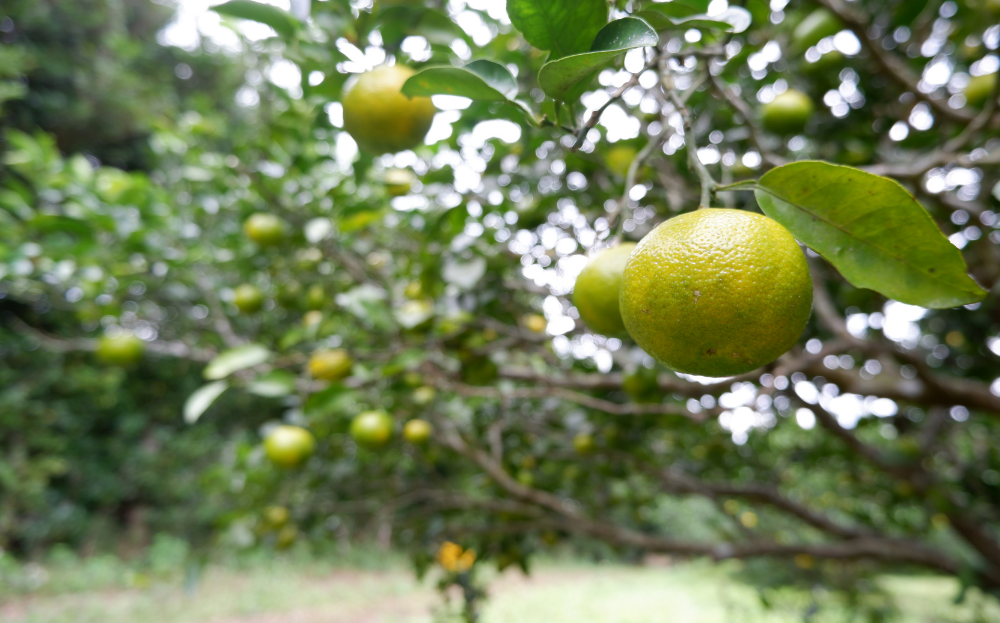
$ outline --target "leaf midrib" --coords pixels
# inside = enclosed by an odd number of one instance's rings
[[[948,280],[944,279],[942,275],[936,275],[908,261],[904,258],[897,256],[885,249],[854,234],[824,217],[786,198],[774,191],[758,184],[760,189],[770,195],[794,207],[852,238],[882,253],[921,274],[926,275],[930,280],[944,285],[947,289],[968,294],[974,294],[971,290],[962,289],[948,285]],[[821,187],[826,188],[833,185],[833,183],[826,183]]]

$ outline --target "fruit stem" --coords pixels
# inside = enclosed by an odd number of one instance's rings
[[[682,117],[684,132],[685,148],[687,152],[689,168],[698,175],[701,185],[701,194],[699,208],[706,208],[710,206],[712,197],[719,185],[699,158],[697,145],[695,139],[691,112],[686,105],[686,97],[682,97],[676,90],[673,74],[666,60],[661,56],[660,67],[661,84],[668,97]],[[691,86],[686,93],[687,96],[696,91],[699,86],[705,82],[705,76],[701,75]]]

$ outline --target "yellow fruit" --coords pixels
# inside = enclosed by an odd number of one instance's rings
[[[404,439],[410,443],[416,445],[423,445],[430,439],[432,432],[432,425],[423,419],[411,419],[404,425],[403,434]]]
[[[309,327],[315,327],[321,322],[323,318],[323,314],[319,311],[314,310],[308,312],[304,314],[302,322],[304,326]]]
[[[246,220],[244,224],[244,231],[251,240],[262,246],[271,246],[279,244],[285,236],[285,227],[283,221],[276,216],[266,213],[255,213]]]
[[[678,372],[713,377],[731,376],[748,372],[776,359],[795,343],[803,331],[811,310],[812,286],[806,259],[792,235],[780,224],[762,215],[738,210],[711,208],[680,215],[659,225],[638,244],[625,269],[621,289],[621,311],[625,326],[637,344],[663,365]]]
[[[264,296],[262,291],[257,287],[251,284],[243,284],[234,289],[234,303],[240,312],[249,314],[260,310],[264,301]]]
[[[525,328],[535,333],[540,333],[544,332],[547,326],[547,322],[545,318],[538,314],[525,314],[522,318],[522,322]]]
[[[593,436],[587,433],[579,433],[574,437],[573,442],[574,449],[578,454],[585,455],[593,451],[595,447],[595,442]]]
[[[393,431],[393,419],[383,411],[366,411],[355,417],[350,426],[350,434],[359,445],[370,448],[377,448],[385,445],[391,438]]]
[[[290,512],[285,506],[268,506],[264,511],[264,520],[268,527],[274,529],[280,528],[286,524],[290,517]]]
[[[802,131],[814,111],[814,104],[808,96],[800,91],[792,89],[788,89],[763,106],[761,116],[761,120],[765,129],[776,134],[794,134]]]
[[[394,197],[405,195],[409,193],[413,183],[416,179],[415,174],[407,169],[390,169],[386,171],[384,178],[385,186],[388,194]]]
[[[427,386],[417,387],[412,394],[412,399],[415,404],[421,406],[428,404],[435,398],[436,391],[433,387]]]
[[[387,66],[383,65],[361,75],[343,98],[344,129],[355,139],[361,149],[374,154],[393,153],[415,147],[421,142],[429,129],[436,110],[428,97],[408,98],[400,92],[401,86],[416,72],[404,66]]]
[[[609,171],[622,178],[626,178],[629,167],[635,159],[638,152],[634,147],[622,145],[618,145],[608,150],[604,158],[605,164]]]
[[[819,8],[812,12],[797,25],[793,32],[792,40],[798,50],[802,51],[814,45],[824,38],[837,34],[843,29],[843,25],[835,15],[825,8]]]
[[[96,351],[97,358],[100,362],[108,365],[127,366],[134,364],[142,357],[145,347],[144,341],[129,333],[115,336],[105,336],[99,339]]]
[[[415,280],[408,283],[404,290],[404,294],[408,299],[415,300],[423,298],[423,288],[420,281]]]
[[[333,349],[331,350],[320,350],[313,353],[308,362],[308,369],[311,376],[316,379],[334,381],[342,379],[350,375],[353,365],[353,360],[345,349]]]
[[[592,258],[577,278],[573,294],[573,301],[579,312],[581,318],[592,331],[603,335],[612,336],[621,334],[625,328],[619,308],[619,291],[621,287],[623,271],[633,250],[637,246],[633,243],[624,243],[598,253]]]
[[[993,73],[972,77],[964,92],[968,104],[972,106],[981,106],[987,101],[994,91],[997,80],[998,73]]]
[[[265,439],[264,443],[266,455],[271,462],[281,467],[289,468],[297,466],[311,456],[315,449],[315,439],[309,431],[301,427],[289,425],[280,425],[271,430]]]

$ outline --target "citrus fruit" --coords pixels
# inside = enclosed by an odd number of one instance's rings
[[[315,447],[315,439],[309,431],[301,427],[290,425],[279,425],[270,431],[264,442],[266,456],[271,462],[281,467],[291,468],[300,464],[313,454]]]
[[[623,145],[619,145],[613,147],[607,151],[604,158],[605,164],[609,171],[622,178],[626,177],[629,168],[636,157],[638,152],[634,147]]]
[[[765,129],[776,134],[794,134],[802,131],[814,111],[814,104],[808,96],[800,91],[793,89],[788,89],[763,106],[761,116],[761,120]]]
[[[308,362],[308,369],[311,376],[316,379],[332,381],[344,378],[350,375],[353,365],[353,360],[345,349],[333,349],[331,350],[319,350],[313,353]]]
[[[376,448],[385,445],[391,438],[393,431],[393,420],[386,412],[373,410],[360,413],[354,418],[350,426],[350,434],[359,445],[370,448]]]
[[[545,318],[538,314],[525,314],[522,318],[523,325],[530,331],[534,333],[540,333],[544,332],[547,326],[547,322]]]
[[[322,308],[326,299],[326,294],[322,286],[318,284],[313,284],[308,290],[306,296],[306,305],[308,310],[316,310]]]
[[[416,72],[409,68],[397,65],[391,66],[382,65],[361,75],[342,100],[344,128],[355,140],[361,149],[373,154],[393,153],[415,147],[421,142],[429,129],[436,111],[430,99],[426,97],[409,98],[400,92],[401,86]]]
[[[114,336],[105,336],[99,339],[96,351],[96,355],[99,361],[107,365],[127,366],[135,363],[142,357],[145,347],[144,342],[134,335],[127,333]]]
[[[260,310],[264,301],[264,296],[262,291],[257,287],[251,284],[243,284],[235,288],[233,301],[237,308],[243,313],[253,313]]]
[[[411,300],[415,300],[423,298],[423,288],[422,283],[418,280],[414,280],[407,284],[404,290],[404,295]]]
[[[804,50],[816,44],[826,37],[835,35],[843,29],[843,25],[835,15],[825,8],[819,8],[812,12],[799,23],[793,31],[792,40],[798,50]]]
[[[279,549],[286,549],[295,543],[298,537],[298,531],[296,527],[291,525],[287,525],[280,529],[276,535],[275,546]]]
[[[578,433],[573,439],[573,445],[575,450],[578,454],[585,455],[593,451],[595,447],[595,441],[592,435],[585,433]]]
[[[968,104],[972,106],[982,106],[994,92],[994,87],[997,81],[998,73],[992,73],[983,75],[972,77],[964,92]]]
[[[521,484],[527,487],[530,487],[534,485],[535,479],[533,472],[529,469],[523,468],[517,471],[516,480]]]
[[[302,298],[303,290],[301,283],[293,280],[285,283],[279,287],[277,298],[279,303],[284,307],[289,308],[297,308]]]
[[[262,246],[272,246],[280,243],[284,237],[285,233],[285,227],[283,221],[276,216],[266,213],[255,213],[248,218],[244,224],[244,232],[254,242]]]
[[[424,444],[429,440],[432,433],[432,425],[423,419],[411,419],[404,425],[403,434],[404,439],[410,443],[416,445],[420,445]]]
[[[282,527],[288,522],[291,515],[287,507],[274,505],[265,508],[263,513],[265,522],[268,527],[275,529]]]
[[[795,239],[783,226],[765,216],[740,210],[709,208],[677,216],[660,224],[639,242],[625,269],[621,289],[621,313],[626,328],[636,343],[661,364],[678,372],[711,377],[731,376],[748,372],[777,358],[798,340],[810,315],[812,296],[811,280],[805,257]]]
[[[621,334],[625,329],[619,309],[619,291],[621,286],[622,274],[629,257],[636,245],[632,243],[624,243],[600,252],[592,258],[577,278],[573,294],[573,301],[586,325],[594,332],[610,336]]]
[[[415,404],[422,406],[431,402],[435,397],[436,391],[433,387],[427,386],[422,386],[415,389],[412,395],[412,399]]]
[[[408,194],[410,191],[413,183],[416,179],[416,175],[408,169],[402,169],[394,168],[386,171],[384,179],[386,190],[390,196],[396,197]]]

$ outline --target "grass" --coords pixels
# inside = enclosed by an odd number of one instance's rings
[[[386,623],[432,623],[431,611],[441,603],[430,579],[420,584],[397,557],[364,553],[329,562],[298,555],[244,557],[208,567],[195,585],[185,586],[184,573],[169,564],[180,552],[165,555],[171,548],[161,547],[160,560],[126,564],[109,557],[80,560],[59,554],[43,568],[20,569],[23,574],[48,577],[31,590],[25,584],[18,593],[0,593],[0,621],[7,623]],[[853,619],[829,595],[790,590],[778,595],[775,608],[765,611],[754,589],[732,579],[729,568],[692,563],[670,567],[638,567],[613,564],[593,564],[563,560],[540,564],[529,579],[514,571],[490,579],[490,596],[481,623],[847,623]],[[953,582],[934,578],[888,577],[879,582],[903,610],[902,623],[971,623],[1000,620],[997,603],[974,599],[958,607],[951,602],[957,588]],[[9,564],[0,566],[0,583],[15,577]],[[824,606],[812,616],[804,618],[815,599]],[[977,614],[977,604],[986,608]]]

